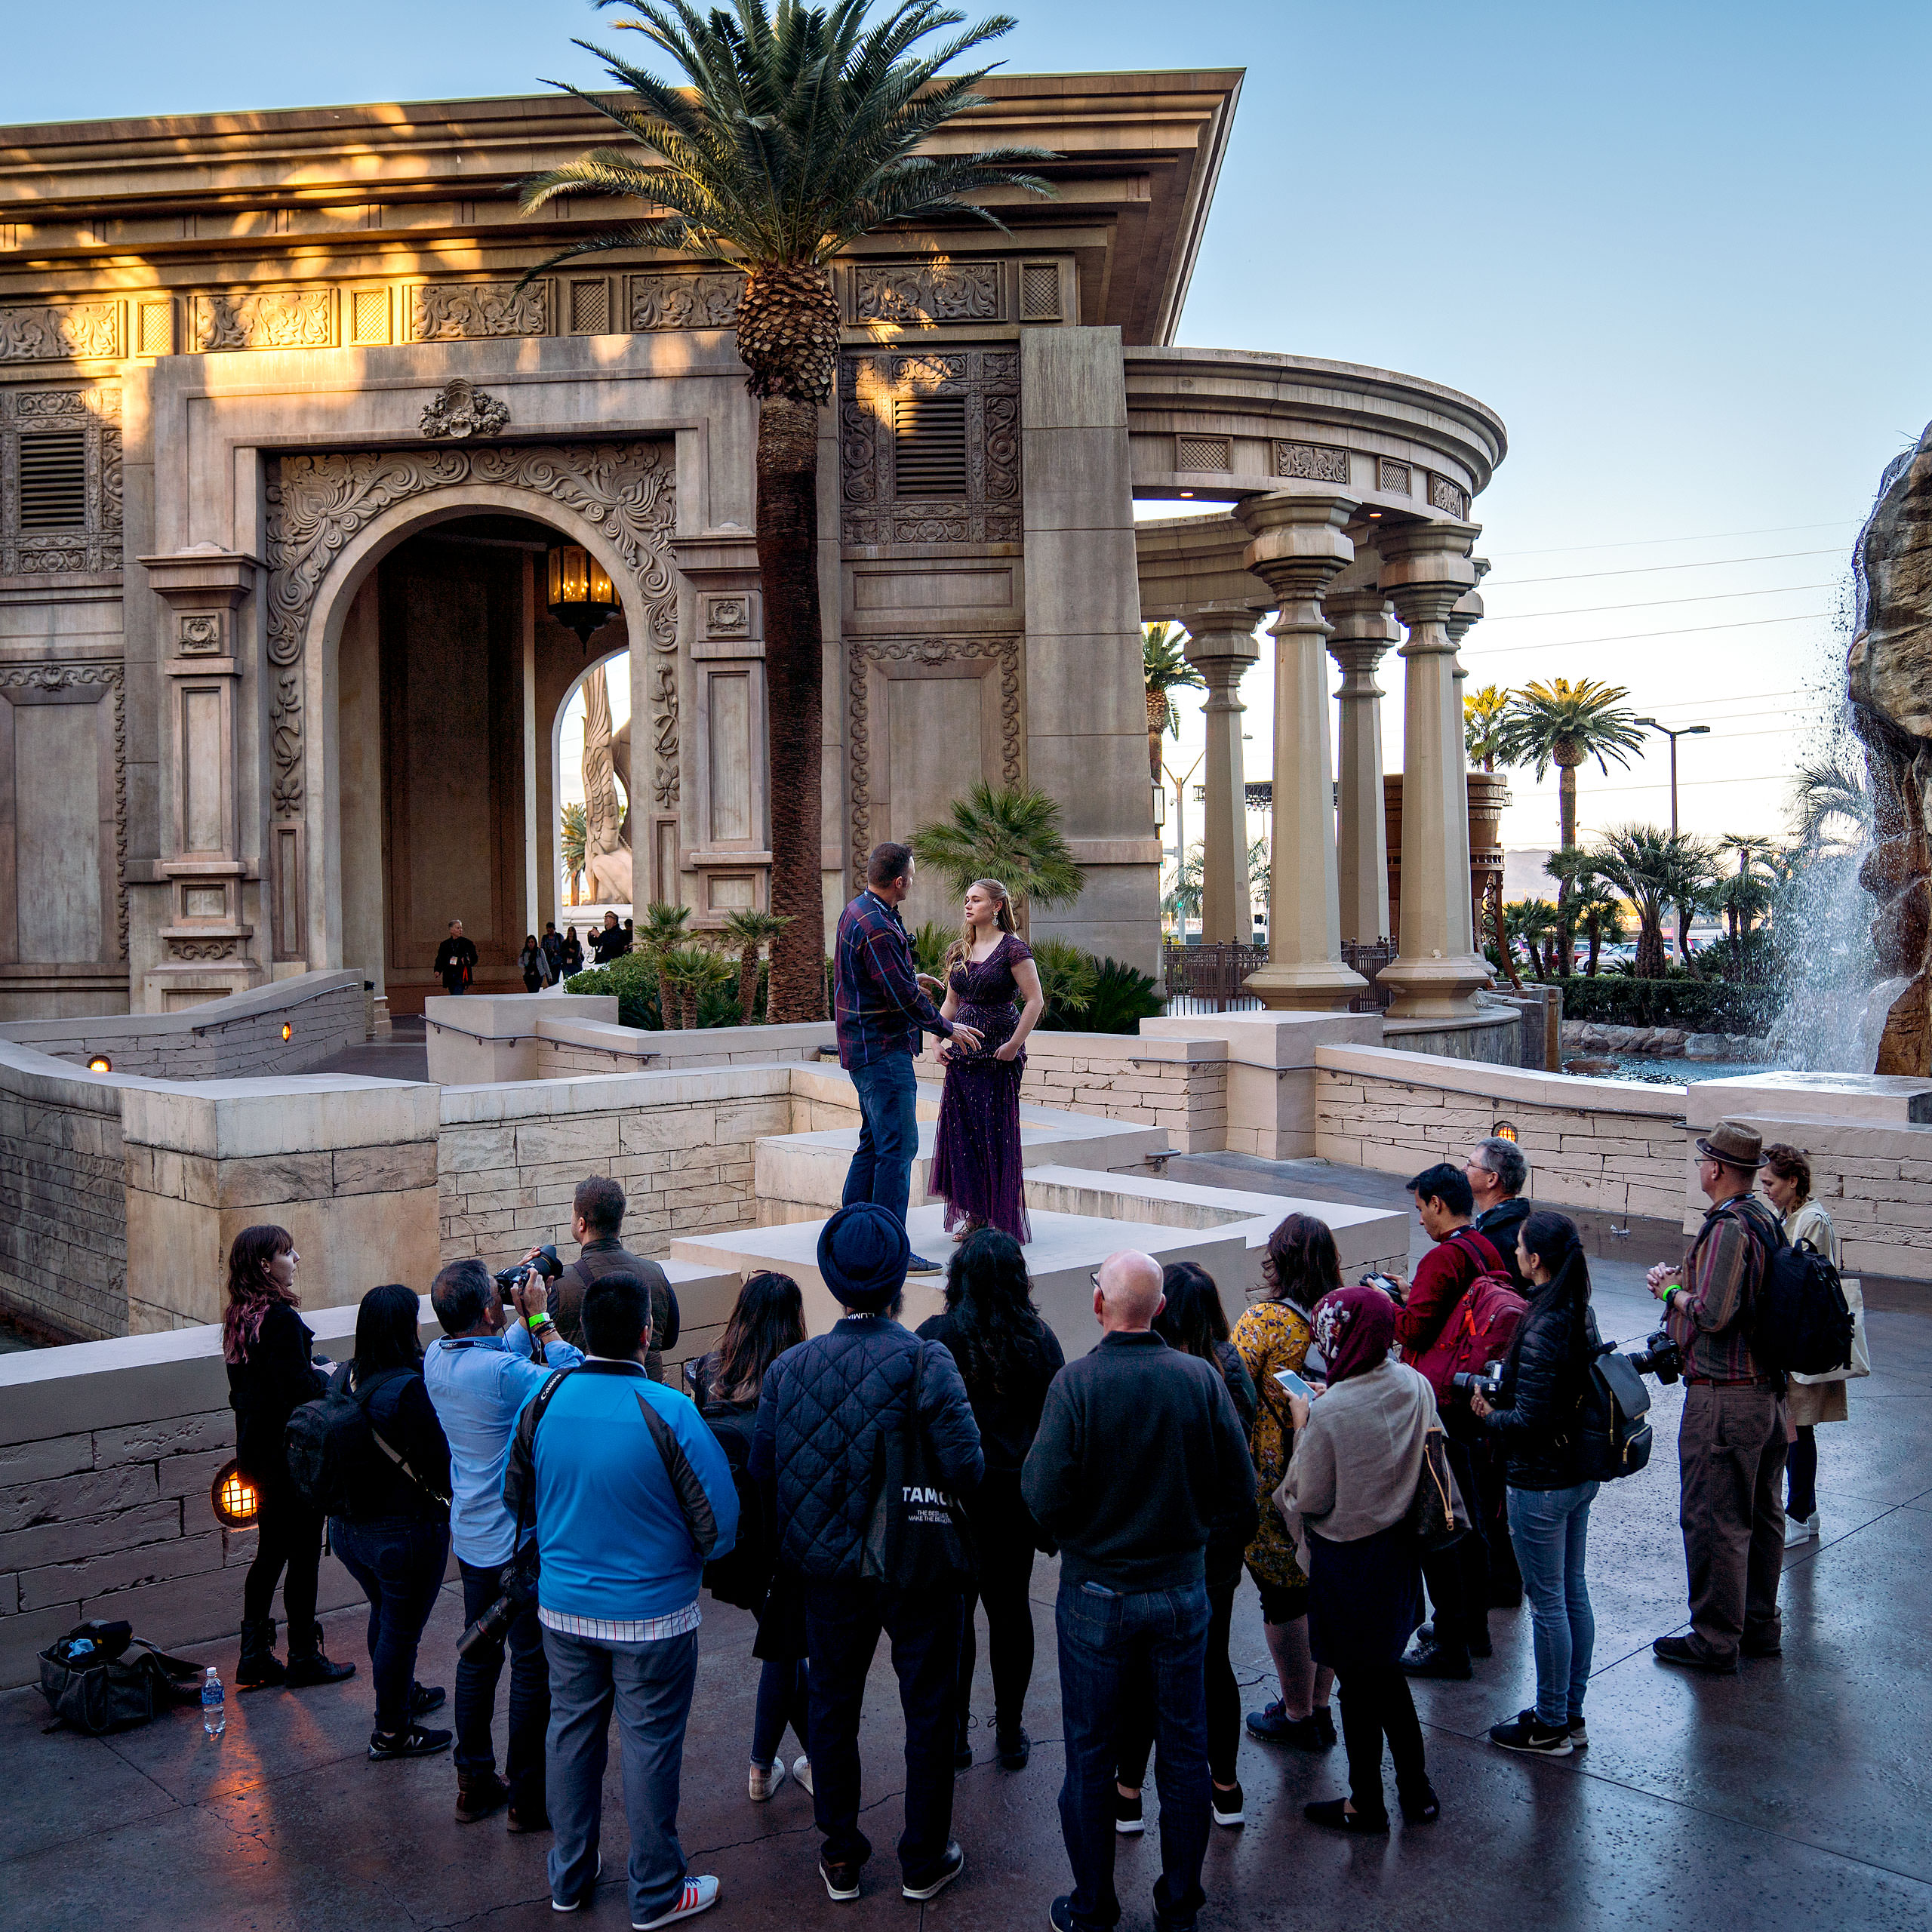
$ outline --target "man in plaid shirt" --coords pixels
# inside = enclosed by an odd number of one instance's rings
[[[1684,1355],[1685,1401],[1680,1429],[1681,1518],[1690,1586],[1690,1635],[1658,1638],[1652,1648],[1660,1660],[1723,1675],[1737,1672],[1740,1657],[1780,1655],[1782,1622],[1777,1599],[1785,1543],[1781,1481],[1786,1454],[1783,1376],[1762,1368],[1751,1349],[1749,1321],[1769,1258],[1783,1237],[1771,1212],[1752,1191],[1763,1159],[1760,1134],[1739,1121],[1724,1119],[1697,1143],[1699,1183],[1712,1204],[1684,1264],[1653,1268],[1648,1285],[1664,1305],[1666,1327]]]
[[[916,1087],[913,1063],[922,1028],[976,1050],[981,1041],[975,1030],[944,1020],[919,984],[909,938],[897,908],[910,891],[915,862],[907,846],[888,841],[874,848],[867,865],[867,888],[847,906],[838,922],[834,957],[835,1014],[840,1063],[852,1075],[863,1116],[859,1143],[847,1177],[841,1205],[868,1201],[887,1208],[903,1223],[908,1208],[911,1164],[917,1152]],[[937,1272],[937,1263],[914,1254],[908,1272]]]

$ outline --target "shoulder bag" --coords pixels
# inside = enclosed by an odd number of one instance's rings
[[[919,1343],[905,1417],[898,1428],[880,1431],[868,1524],[861,1553],[861,1574],[897,1594],[961,1592],[977,1580],[977,1551],[963,1503],[947,1485],[928,1442],[920,1414],[920,1395],[929,1344]]]
[[[1431,1555],[1456,1543],[1470,1527],[1470,1518],[1447,1456],[1447,1438],[1439,1424],[1431,1424],[1426,1432],[1416,1489],[1405,1519],[1421,1552]]]

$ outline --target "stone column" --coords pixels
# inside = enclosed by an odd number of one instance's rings
[[[1470,904],[1465,752],[1454,645],[1447,626],[1454,606],[1473,586],[1475,574],[1468,554],[1479,527],[1447,521],[1400,525],[1382,536],[1382,583],[1410,634],[1401,652],[1405,664],[1400,955],[1380,976],[1397,990],[1390,1017],[1455,1017],[1475,1013],[1475,991],[1489,983],[1487,965],[1475,954]]]
[[[1352,497],[1318,491],[1287,491],[1247,500],[1236,513],[1254,538],[1244,554],[1244,568],[1267,583],[1281,605],[1272,632],[1276,644],[1269,960],[1245,984],[1269,1009],[1343,1009],[1367,983],[1341,962],[1324,647],[1331,630],[1319,602],[1324,589],[1352,558],[1354,547],[1343,528],[1358,506]]]
[[[1207,684],[1202,934],[1203,942],[1252,943],[1254,930],[1249,882],[1241,722],[1245,710],[1237,694],[1241,677],[1259,657],[1259,646],[1253,634],[1258,614],[1245,605],[1217,604],[1186,609],[1179,618],[1187,633],[1186,660],[1202,673]]]
[[[1463,753],[1461,760],[1463,808],[1458,817],[1463,865],[1471,879],[1472,952],[1483,959],[1483,918],[1475,883],[1473,851],[1469,823],[1469,761],[1466,749],[1466,704],[1471,675],[1458,657],[1454,674],[1454,709],[1459,730],[1463,731]],[[1484,602],[1473,588],[1456,601],[1444,623],[1451,645],[1460,652],[1461,640],[1484,614]],[[1487,571],[1487,560],[1472,558],[1472,567],[1478,579]]]
[[[1390,605],[1378,586],[1346,589],[1331,588],[1323,600],[1323,613],[1334,626],[1327,649],[1344,673],[1337,700],[1340,707],[1337,855],[1340,931],[1343,940],[1370,945],[1391,934],[1380,706],[1383,691],[1374,674],[1386,649],[1400,637]]]

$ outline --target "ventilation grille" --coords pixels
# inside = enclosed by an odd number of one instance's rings
[[[87,485],[85,432],[78,431],[22,434],[19,442],[20,528],[23,532],[84,528],[86,521]]]
[[[1383,494],[1412,494],[1411,467],[1407,463],[1384,458],[1380,460],[1378,466],[1378,488]]]
[[[605,281],[574,282],[571,288],[571,328],[574,334],[601,335],[609,333],[609,286]]]
[[[156,357],[172,354],[174,332],[172,304],[169,303],[140,304],[138,312],[138,353],[143,357]]]
[[[958,395],[895,400],[894,423],[896,440],[897,494],[901,497],[937,498],[961,497],[968,493],[965,398]]]
[[[1177,436],[1177,470],[1226,473],[1231,469],[1230,440],[1228,437],[1184,434]]]
[[[358,290],[353,293],[351,303],[352,338],[356,345],[377,345],[388,343],[390,334],[389,294],[386,288]]]
[[[1060,317],[1060,275],[1057,263],[1025,263],[1021,271],[1021,318],[1026,321],[1057,320]]]

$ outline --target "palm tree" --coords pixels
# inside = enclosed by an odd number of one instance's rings
[[[587,835],[586,809],[583,803],[565,804],[561,814],[561,849],[571,890],[571,903],[576,903],[579,885],[586,863]]]
[[[614,98],[556,83],[616,124],[636,146],[600,148],[525,181],[521,205],[527,214],[562,195],[635,198],[641,217],[574,244],[531,269],[524,280],[592,251],[671,251],[742,275],[736,344],[758,406],[756,528],[763,596],[771,797],[786,804],[773,814],[771,906],[791,922],[773,945],[768,1010],[774,1022],[817,1019],[824,1011],[821,860],[823,643],[819,594],[817,478],[820,408],[832,398],[841,325],[829,263],[854,242],[879,229],[965,214],[1004,226],[969,197],[998,186],[1052,192],[1021,165],[1048,157],[1031,148],[923,154],[916,151],[961,114],[983,103],[974,89],[989,68],[942,75],[950,63],[1016,24],[1000,14],[917,51],[964,19],[935,0],[897,0],[874,21],[870,0],[808,7],[800,0],[739,0],[703,16],[683,0],[595,0],[629,13],[618,25],[640,32],[680,70],[689,85],[674,87],[586,42],[576,43],[602,60],[622,93]]]
[[[1494,771],[1502,751],[1503,722],[1513,692],[1491,683],[1464,697],[1466,750],[1470,764],[1487,773]]]
[[[768,912],[748,909],[732,913],[724,921],[721,932],[726,943],[739,949],[737,994],[740,1024],[753,1024],[761,947],[772,943],[790,921]]]
[[[1574,683],[1559,676],[1546,684],[1538,680],[1512,694],[1497,734],[1499,762],[1531,766],[1538,781],[1545,779],[1552,763],[1558,769],[1560,850],[1569,851],[1577,847],[1577,770],[1593,756],[1606,776],[1610,758],[1627,767],[1629,754],[1641,747],[1644,738],[1632,713],[1621,705],[1628,690],[1586,678]]]
[[[1161,776],[1161,738],[1165,731],[1179,737],[1180,715],[1168,694],[1178,688],[1206,688],[1203,675],[1184,657],[1182,641],[1186,634],[1178,626],[1166,622],[1143,623],[1143,670],[1151,779],[1158,784]]]
[[[1734,967],[1741,964],[1743,935],[1748,935],[1753,919],[1769,909],[1771,890],[1757,869],[1768,866],[1778,849],[1777,841],[1764,835],[1733,834],[1722,835],[1717,842],[1718,850],[1737,854],[1737,875],[1719,884],[1710,902],[1725,915],[1729,948]]]
[[[1638,977],[1661,977],[1664,969],[1663,921],[1666,907],[1674,903],[1680,908],[1680,936],[1689,915],[1682,910],[1687,900],[1694,905],[1700,893],[1708,888],[1711,866],[1710,848],[1688,834],[1672,834],[1654,826],[1632,824],[1604,832],[1592,855],[1595,871],[1633,906],[1638,916],[1639,930],[1635,970]]]
[[[1557,908],[1549,902],[1538,897],[1512,902],[1504,907],[1506,944],[1522,944],[1533,973],[1540,980],[1555,978],[1556,946],[1561,936]],[[1547,943],[1548,954],[1539,949]]]
[[[1045,792],[1029,786],[994,788],[982,780],[967,798],[954,800],[949,820],[921,828],[908,841],[917,860],[941,872],[960,895],[978,878],[997,878],[1008,888],[1016,925],[1025,934],[1031,907],[1072,903],[1084,889],[1084,875],[1058,827],[1060,806]]]
[[[1099,974],[1095,959],[1069,941],[1049,938],[1033,948],[1034,960],[1047,1006],[1042,1020],[1048,1023],[1084,1013],[1091,1006]]]
[[[677,1027],[670,988],[666,983],[664,963],[668,953],[685,941],[691,908],[653,901],[646,906],[644,918],[634,925],[634,949],[647,957],[657,979],[660,1017],[666,1030]]]
[[[1792,787],[1791,807],[1800,844],[1805,846],[1849,848],[1866,842],[1873,823],[1874,804],[1864,754],[1849,740],[1838,742],[1829,752],[1801,760]]]

